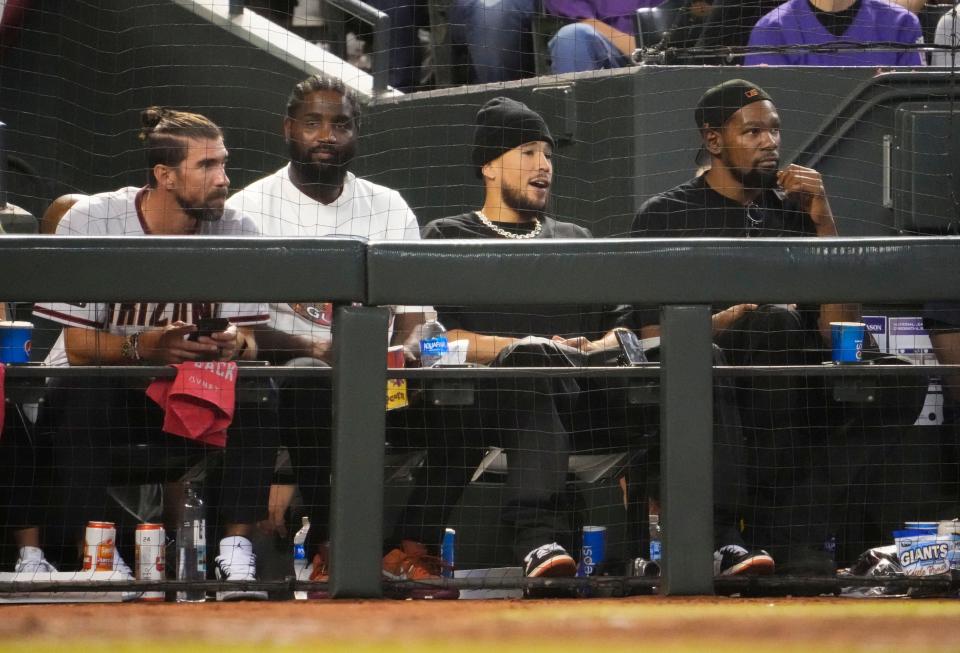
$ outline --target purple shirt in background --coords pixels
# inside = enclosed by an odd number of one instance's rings
[[[914,14],[889,0],[861,0],[861,6],[852,23],[845,33],[835,37],[819,21],[806,0],[789,0],[761,18],[752,30],[749,41],[750,46],[818,45],[844,41],[861,43],[886,42],[913,44],[922,41],[922,34],[918,19]],[[863,51],[833,54],[819,53],[752,54],[745,57],[745,65],[850,66],[924,66],[921,52],[899,52]]]
[[[636,33],[636,24],[634,15],[637,8],[654,7],[660,4],[664,0],[544,0],[545,9],[548,13],[573,20],[588,19],[598,19],[622,32],[632,35]]]

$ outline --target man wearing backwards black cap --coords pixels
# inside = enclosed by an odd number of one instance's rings
[[[780,118],[768,93],[746,80],[733,79],[709,89],[700,99],[694,115],[702,137],[701,152],[709,157],[710,168],[703,175],[647,200],[633,222],[632,235],[639,237],[727,237],[836,236],[837,230],[819,172],[794,164],[779,169]],[[776,556],[781,571],[832,572],[829,561],[819,554],[827,535],[828,497],[818,495],[830,482],[815,478],[815,463],[802,458],[807,442],[806,456],[816,449],[816,438],[826,436],[818,426],[838,418],[826,412],[839,409],[811,380],[780,378],[738,380],[738,394],[745,433],[756,438],[755,451],[771,456],[771,461],[758,461],[761,474],[771,475],[758,481],[758,504],[764,507],[765,493],[770,492],[766,515],[759,514],[752,525],[771,529],[758,537]],[[859,320],[859,305],[837,304],[803,307],[743,304],[717,309],[713,317],[714,338],[732,365],[777,365],[821,363],[830,345],[830,322]],[[643,338],[660,335],[657,307],[636,310],[621,322],[639,328]]]

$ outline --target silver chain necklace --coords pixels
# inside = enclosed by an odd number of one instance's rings
[[[531,232],[524,234],[515,234],[504,229],[493,223],[480,209],[474,212],[483,224],[495,233],[500,236],[511,239],[529,239],[536,238],[542,230],[542,224],[539,219],[534,218],[535,226]]]

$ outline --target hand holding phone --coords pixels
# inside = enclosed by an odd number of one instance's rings
[[[229,321],[225,318],[202,318],[196,323],[197,329],[189,334],[188,340],[192,341],[196,341],[202,336],[209,337],[213,334],[225,331],[229,328]]]
[[[639,365],[648,362],[642,346],[634,332],[627,329],[619,328],[614,331],[620,350],[619,362],[623,366]]]

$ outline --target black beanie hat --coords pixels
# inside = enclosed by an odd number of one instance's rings
[[[481,170],[484,165],[500,156],[507,151],[525,143],[536,141],[544,141],[553,146],[554,141],[546,124],[541,116],[522,103],[505,97],[496,97],[487,102],[477,113],[472,160],[478,176],[482,176]]]
[[[695,113],[695,118],[698,128],[704,128],[719,129],[740,109],[754,102],[771,99],[769,95],[757,85],[742,79],[732,79],[708,89],[699,100]]]

